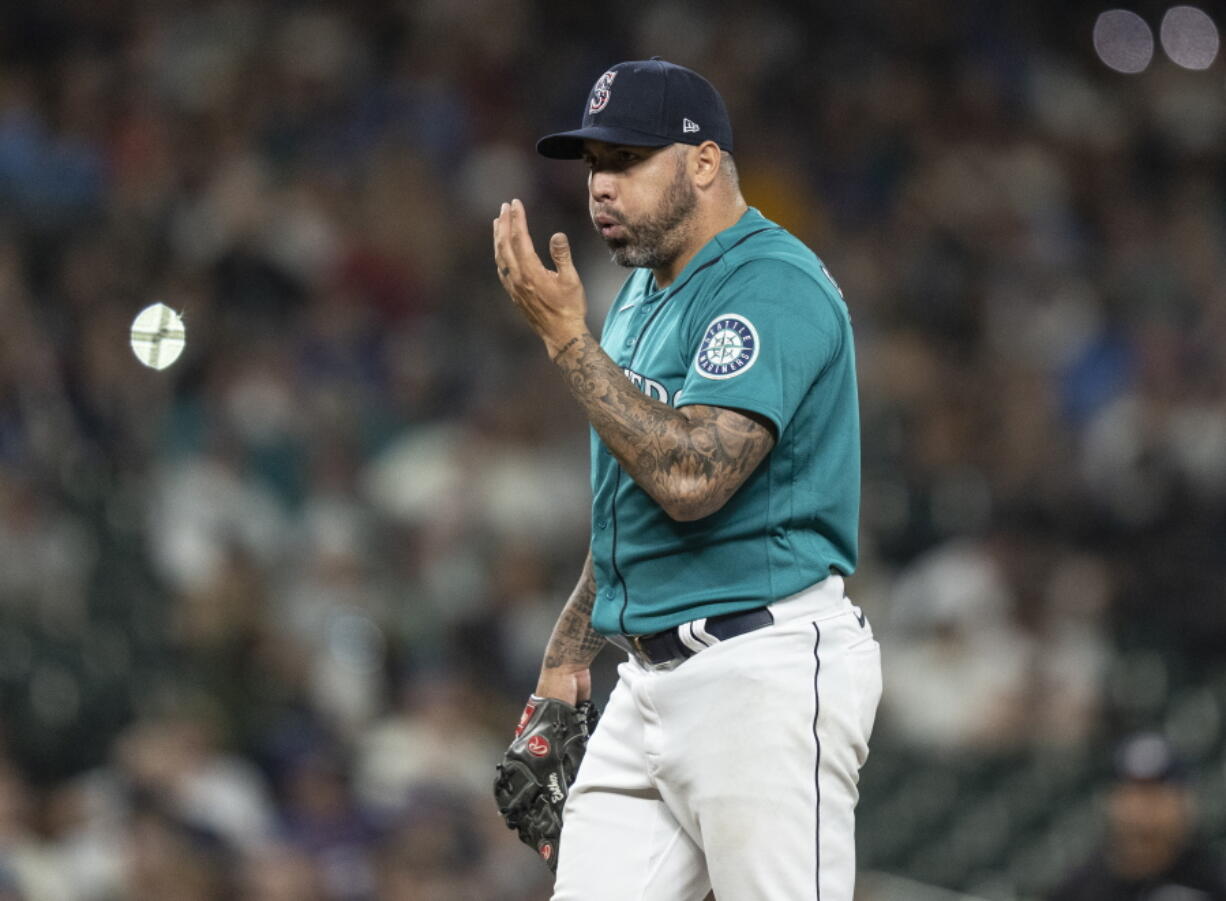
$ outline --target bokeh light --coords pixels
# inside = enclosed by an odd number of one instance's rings
[[[1104,64],[1116,71],[1127,74],[1135,74],[1146,70],[1152,58],[1154,49],[1154,36],[1149,26],[1138,14],[1122,9],[1104,11],[1096,21],[1093,32],[1094,49]]]
[[[1220,43],[1218,29],[1212,18],[1201,9],[1190,6],[1174,6],[1164,15],[1160,28],[1160,38],[1163,49],[1171,60],[1182,67],[1195,70],[1207,69],[1213,62],[1217,55]]]

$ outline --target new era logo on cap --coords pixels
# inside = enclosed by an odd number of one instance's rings
[[[715,88],[704,77],[689,69],[653,56],[652,59],[619,63],[598,76],[588,95],[580,128],[546,136],[537,143],[538,152],[547,157],[563,159],[581,158],[585,140],[633,146],[660,147],[675,143],[697,145],[711,139],[725,152],[732,152],[732,132],[725,105]]]

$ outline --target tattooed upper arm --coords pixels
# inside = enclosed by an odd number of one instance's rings
[[[584,335],[564,348],[554,357],[570,389],[607,448],[635,481],[675,520],[696,520],[720,509],[773,447],[776,438],[770,421],[754,413],[709,405],[691,405],[676,409],[646,395],[636,388],[591,335]]]
[[[668,468],[675,491],[673,503],[665,508],[676,520],[693,520],[709,515],[722,507],[775,446],[774,425],[765,418],[751,412],[706,405],[690,405],[678,410],[689,421],[688,440],[662,457],[660,464]]]

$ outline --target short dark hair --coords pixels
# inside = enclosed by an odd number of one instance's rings
[[[721,151],[721,159],[720,164],[723,174],[735,185],[739,184],[739,176],[736,164],[732,154],[726,151]]]

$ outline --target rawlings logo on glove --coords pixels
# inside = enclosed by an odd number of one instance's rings
[[[564,803],[586,749],[587,742],[600,717],[595,705],[587,699],[574,706],[557,699],[534,697],[527,704],[511,744],[497,768],[494,793],[498,808],[509,828],[516,830],[521,840],[535,850],[555,872],[557,864],[557,845],[561,830]]]

